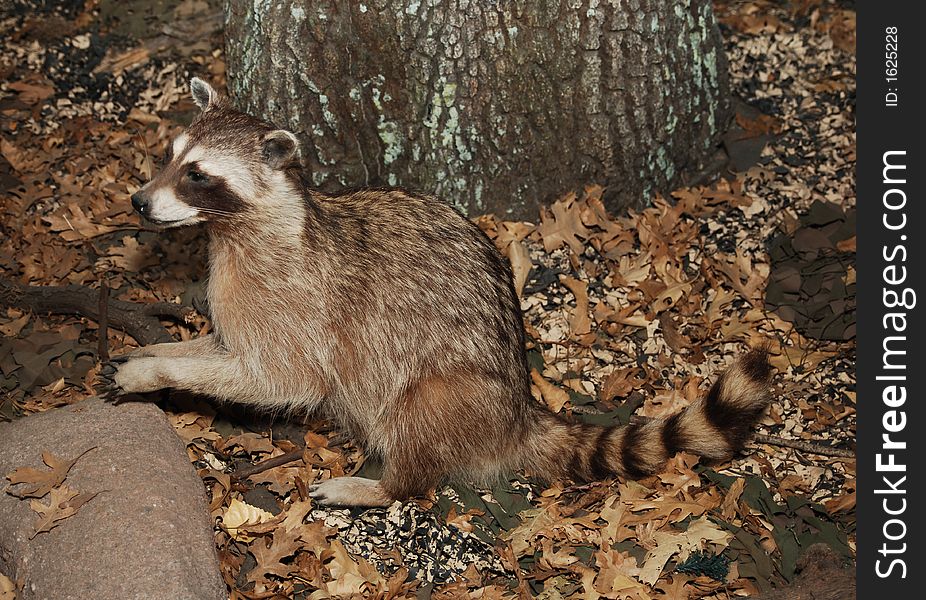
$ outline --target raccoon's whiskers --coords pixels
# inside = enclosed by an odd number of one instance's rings
[[[212,214],[219,216],[233,216],[234,213],[218,209],[198,207],[196,210],[203,213]]]

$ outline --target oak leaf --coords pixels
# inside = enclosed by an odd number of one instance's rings
[[[656,531],[653,536],[656,545],[647,552],[639,576],[639,580],[649,585],[653,585],[658,579],[669,559],[678,553],[680,560],[685,560],[690,552],[701,549],[703,541],[720,549],[725,548],[733,536],[730,532],[722,530],[711,522],[704,516],[690,524],[686,531],[677,533],[662,531]]]
[[[589,302],[586,283],[580,280],[566,276],[561,276],[559,280],[574,294],[576,305],[569,320],[571,332],[574,339],[581,339],[591,332],[591,320],[589,316]]]
[[[62,459],[47,451],[42,453],[43,462],[51,469],[47,471],[29,467],[19,467],[5,476],[14,485],[23,485],[15,491],[12,487],[6,490],[9,494],[22,499],[27,498],[41,498],[58,486],[65,480],[69,471],[78,460],[96,447],[91,447],[83,452],[73,459],[69,460]]]
[[[81,506],[96,496],[99,492],[82,494],[66,485],[62,485],[51,490],[46,504],[37,499],[30,500],[30,508],[41,516],[34,524],[34,531],[30,537],[31,540],[40,533],[47,532],[56,527],[64,520],[76,514]]]
[[[582,222],[580,209],[575,203],[576,198],[575,193],[571,193],[565,197],[553,203],[548,210],[546,209],[541,212],[541,224],[536,228],[542,238],[545,251],[550,252],[567,244],[575,254],[581,255],[585,248],[583,240],[588,239],[592,233]]]
[[[569,399],[568,393],[546,380],[536,369],[531,369],[531,379],[540,391],[544,401],[552,412],[556,413],[560,412],[565,404]]]
[[[256,539],[248,546],[248,550],[253,556],[257,564],[248,574],[248,580],[254,582],[265,582],[269,574],[285,579],[298,567],[291,563],[282,561],[302,549],[299,543],[299,533],[295,530],[288,531],[283,528],[274,529],[269,545],[264,537]]]
[[[230,536],[237,541],[246,542],[252,541],[254,537],[244,532],[248,525],[257,525],[273,519],[274,515],[267,511],[254,506],[235,498],[232,500],[222,516],[222,521]]]

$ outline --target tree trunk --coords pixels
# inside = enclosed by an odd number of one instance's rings
[[[326,191],[359,186],[398,185],[439,196],[471,215],[492,211],[500,215],[536,219],[538,205],[594,182],[607,186],[606,201],[610,209],[645,205],[655,191],[669,191],[709,160],[730,118],[727,65],[709,0],[508,0],[331,0],[318,2],[226,0],[226,29],[229,90],[239,107],[295,131],[302,141],[304,162],[315,185]]]

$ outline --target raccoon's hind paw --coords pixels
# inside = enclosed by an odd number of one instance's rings
[[[118,362],[114,360],[103,364],[97,376],[100,383],[98,387],[102,390],[100,396],[107,402],[118,404],[123,400],[122,396],[126,394],[125,390],[116,382],[115,376],[118,371],[118,364],[125,361]]]
[[[330,479],[309,486],[309,496],[319,504],[326,506],[386,507],[390,506],[394,500],[385,493],[378,481],[359,477],[342,476]]]

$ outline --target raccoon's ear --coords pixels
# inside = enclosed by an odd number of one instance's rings
[[[298,140],[294,134],[288,131],[280,129],[270,132],[265,136],[263,146],[263,156],[265,160],[272,168],[277,169],[287,166],[299,157],[299,152]]]
[[[217,92],[213,89],[211,85],[198,77],[193,77],[190,82],[190,88],[193,100],[204,113],[217,102],[218,96]]]

